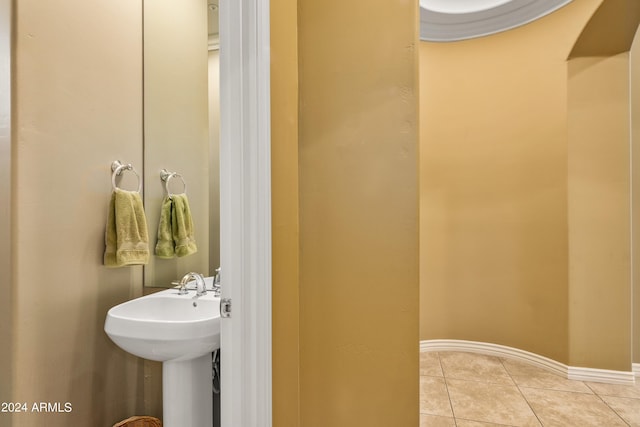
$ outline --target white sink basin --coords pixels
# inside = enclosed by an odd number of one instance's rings
[[[132,354],[143,358],[162,362],[191,360],[212,352],[220,347],[220,320],[219,307],[220,299],[214,296],[211,290],[205,295],[198,297],[195,290],[189,290],[188,295],[179,295],[177,289],[169,289],[119,304],[108,311],[104,328],[111,340],[124,350]],[[207,286],[212,282],[206,279]],[[188,287],[193,287],[194,282]]]
[[[195,282],[191,282],[186,286],[189,290],[187,295],[179,295],[178,289],[169,289],[122,303],[110,309],[107,314],[104,329],[111,340],[124,350],[139,357],[162,362],[163,400],[163,427],[194,427],[211,426],[213,422],[212,383],[212,352],[220,347],[220,298],[213,296],[212,286],[213,278],[209,277],[205,281],[208,292],[202,296],[196,296]]]

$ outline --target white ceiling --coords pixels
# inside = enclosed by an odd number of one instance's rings
[[[508,30],[531,22],[553,12],[571,2],[573,0],[420,0],[420,36],[421,40],[443,42],[461,40],[484,36]]]

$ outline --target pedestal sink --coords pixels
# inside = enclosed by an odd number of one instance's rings
[[[199,427],[212,426],[212,364],[211,353],[220,347],[220,320],[219,307],[220,299],[214,296],[211,290],[202,296],[196,296],[195,281],[187,287],[192,288],[187,295],[178,295],[178,289],[169,289],[125,302],[110,309],[107,314],[104,329],[113,342],[129,353],[147,359],[163,362],[163,427]],[[212,288],[212,278],[206,278],[207,288]]]

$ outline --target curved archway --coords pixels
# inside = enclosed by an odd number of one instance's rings
[[[596,57],[611,56],[630,51],[640,20],[640,2],[633,0],[610,0],[602,3],[590,19],[577,40],[570,54],[568,59],[579,57]],[[612,25],[613,21],[617,25]]]
[[[427,41],[454,41],[479,37],[500,32],[526,24],[549,14],[571,2],[573,0],[420,0],[420,39]]]

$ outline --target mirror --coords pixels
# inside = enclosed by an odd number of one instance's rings
[[[171,283],[192,270],[210,276],[219,264],[219,168],[218,164],[219,140],[219,110],[218,21],[217,12],[218,0],[147,0],[143,2],[144,26],[144,199],[149,228],[151,256],[149,264],[144,268],[144,285],[154,287],[170,287]],[[163,259],[154,255],[162,201],[166,194],[165,183],[161,179],[160,173],[163,169],[183,175],[191,211],[197,252],[180,258]],[[178,178],[169,180],[168,188],[173,193],[183,193],[183,181]]]

